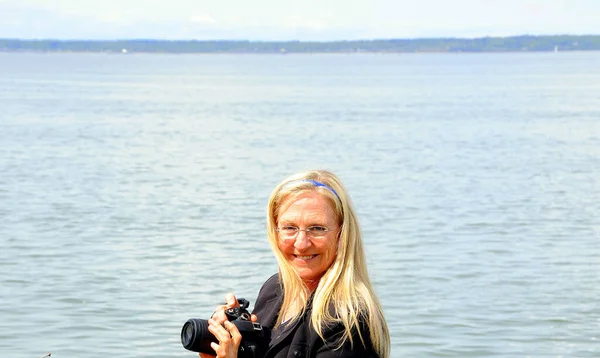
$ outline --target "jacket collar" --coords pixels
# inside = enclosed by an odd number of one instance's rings
[[[309,298],[307,303],[305,313],[292,322],[287,323],[290,326],[281,326],[273,329],[271,333],[271,343],[266,356],[268,356],[269,351],[276,349],[280,345],[285,342],[286,342],[288,337],[293,337],[299,326],[306,321],[310,319],[312,308],[312,303],[314,295],[314,291]],[[276,302],[277,306],[277,312],[279,312],[281,308],[283,301],[283,294],[277,296],[278,297]],[[274,328],[275,321],[271,323]],[[278,319],[276,315],[275,320]]]

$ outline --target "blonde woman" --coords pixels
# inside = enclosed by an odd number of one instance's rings
[[[279,272],[265,282],[256,300],[252,319],[273,330],[265,358],[310,358],[369,357],[388,358],[390,353],[390,338],[383,311],[371,285],[367,270],[360,230],[351,201],[341,181],[329,171],[310,171],[287,178],[274,189],[269,200],[267,228],[269,241],[279,265]],[[237,305],[235,297],[229,294],[226,305],[220,306],[209,322],[209,330],[220,341],[212,345],[218,358],[236,358],[241,337],[235,326],[226,320],[223,311]],[[199,354],[204,358],[211,356],[204,354]]]

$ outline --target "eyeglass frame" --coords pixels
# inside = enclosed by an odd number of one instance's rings
[[[278,234],[279,238],[284,241],[296,240],[298,236],[300,231],[304,231],[307,237],[314,239],[322,239],[327,236],[328,233],[337,231],[331,229],[326,226],[322,225],[313,225],[309,226],[304,229],[300,229],[299,227],[292,225],[286,225],[281,227],[277,227],[275,230]],[[282,237],[281,231],[286,228],[295,228],[295,235],[288,237]],[[323,235],[321,236],[313,236],[311,228],[324,228]]]

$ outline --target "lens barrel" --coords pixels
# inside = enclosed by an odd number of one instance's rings
[[[210,345],[213,342],[218,343],[218,341],[214,335],[208,331],[208,321],[203,319],[191,318],[183,325],[181,333],[181,341],[184,348],[191,351],[203,353],[214,354],[214,351]]]

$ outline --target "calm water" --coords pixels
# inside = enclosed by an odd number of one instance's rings
[[[53,357],[195,357],[179,344],[180,327],[190,317],[207,318],[228,291],[254,301],[260,284],[277,269],[264,235],[265,207],[270,190],[285,176],[308,168],[328,168],[342,176],[354,200],[364,232],[370,272],[391,328],[393,357],[600,357],[600,53],[337,55],[192,55],[0,54],[0,352],[3,357],[37,358],[51,351]]]

